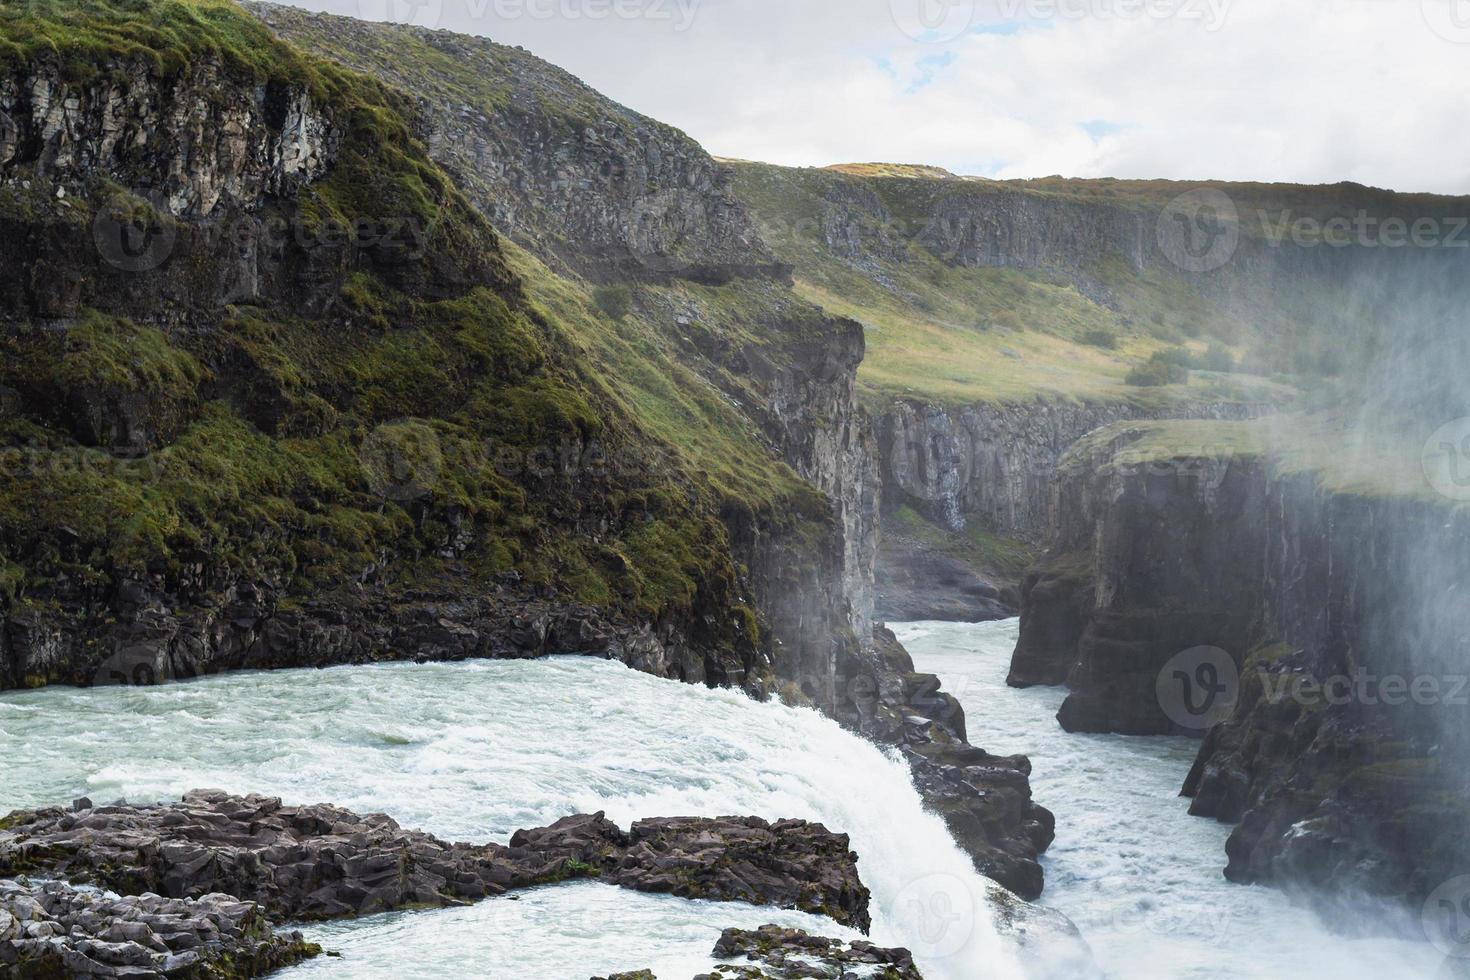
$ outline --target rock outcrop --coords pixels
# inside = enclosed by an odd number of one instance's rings
[[[1464,676],[1470,609],[1459,597],[1459,584],[1470,580],[1467,512],[1442,501],[1392,493],[1333,490],[1316,473],[1281,465],[1272,453],[1233,436],[1234,452],[1166,452],[1168,429],[1127,426],[1097,434],[1064,465],[1058,492],[1054,548],[1031,575],[1012,679],[1056,683],[1065,675],[1072,692],[1058,717],[1068,729],[1142,734],[1176,732],[1206,738],[1184,792],[1195,799],[1190,812],[1238,824],[1227,845],[1230,879],[1303,890],[1323,904],[1418,904],[1440,884],[1470,869],[1470,850],[1460,818],[1470,803],[1470,784],[1450,761],[1466,749]],[[1163,441],[1138,454],[1132,448],[1162,435]]]
[[[804,978],[869,976],[886,980],[922,980],[911,953],[902,948],[883,948],[861,941],[849,943],[810,935],[800,930],[768,925],[755,930],[729,929],[724,931],[712,952],[713,958],[734,961],[720,964],[711,972],[697,975],[692,980],[800,980]],[[658,980],[651,971],[644,970],[617,974],[591,980]]]
[[[730,176],[695,141],[676,129],[614,103],[567,72],[524,51],[480,37],[322,15],[262,2],[244,4],[275,32],[407,92],[420,101],[426,146],[503,233],[571,271],[603,281],[684,279],[717,284],[748,277],[784,278],[789,274],[761,240],[746,211],[729,191]]]
[[[849,726],[877,742],[898,747],[910,765],[925,805],[943,817],[956,842],[970,855],[976,870],[1030,901],[1042,895],[1044,877],[1039,858],[1055,837],[1055,820],[1051,812],[1033,801],[1029,779],[1032,765],[1025,756],[999,757],[968,744],[964,710],[953,696],[943,692],[938,677],[917,672],[911,658],[888,629],[877,628],[869,670],[848,680],[854,715],[843,720]]]
[[[152,893],[193,901],[218,892],[258,904],[271,919],[301,921],[331,919],[408,908],[462,904],[523,888],[581,878],[596,878],[634,890],[791,908],[824,915],[863,931],[869,927],[869,893],[859,880],[847,837],[803,821],[769,822],[756,818],[642,820],[626,833],[600,814],[568,817],[546,828],[518,831],[507,846],[451,844],[425,833],[403,829],[387,815],[359,815],[333,806],[284,806],[279,799],[194,790],[179,804],[94,806],[84,799],[70,807],[16,812],[0,821],[0,875],[42,874],[107,888],[128,895]]]
[[[339,60],[416,96],[418,127],[430,153],[497,229],[555,267],[599,281],[723,283],[737,309],[727,332],[707,328],[730,315],[708,294],[651,295],[644,314],[676,340],[675,355],[750,417],[778,457],[829,498],[833,525],[825,536],[737,513],[725,515],[741,563],[752,570],[751,589],[777,643],[771,651],[778,675],[796,684],[829,713],[837,707],[836,661],[856,655],[871,633],[879,487],[871,424],[857,403],[854,380],[865,350],[861,328],[797,301],[784,284],[790,270],[776,262],[745,207],[729,192],[730,174],[685,134],[615,104],[554,65],[487,39],[317,14],[266,4],[245,5],[278,35],[328,58]],[[404,49],[423,51],[423,58],[401,58]],[[481,100],[467,105],[466,90]]]
[[[745,961],[737,965],[720,965],[707,980],[745,980],[793,980],[827,971],[839,976],[864,972],[890,980],[922,980],[909,951],[901,948],[882,948],[859,940],[850,944],[811,935],[798,930],[768,925],[756,930],[727,929],[712,950],[715,958]]]
[[[263,976],[322,953],[319,946],[305,942],[300,933],[275,933],[257,905],[217,893],[193,899],[169,899],[150,894],[122,898],[55,882],[27,885],[0,879],[0,972],[16,980],[65,977],[130,978],[141,980],[239,980]]]

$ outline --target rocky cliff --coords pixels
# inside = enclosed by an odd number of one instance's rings
[[[115,493],[161,496],[161,514],[139,514],[131,536],[45,517],[11,524],[7,566],[18,579],[6,620],[6,684],[176,677],[232,667],[360,661],[391,654],[442,657],[596,651],[687,680],[742,684],[769,669],[795,683],[827,677],[811,694],[832,709],[836,657],[869,638],[875,494],[867,430],[852,393],[861,335],[783,295],[768,254],[720,183],[718,167],[686,137],[607,102],[549,65],[485,42],[422,33],[461,74],[497,89],[480,114],[392,89],[272,40],[227,4],[210,9],[253,48],[198,36],[149,57],[104,56],[100,71],[74,69],[82,50],[14,59],[0,93],[8,242],[35,275],[6,280],[11,361],[5,380],[14,454],[41,494],[58,457],[73,454]],[[756,462],[745,478],[776,490],[764,500],[716,489],[630,505],[613,497],[662,489],[672,454],[588,370],[563,325],[539,322],[542,284],[507,266],[499,241],[471,204],[563,268],[609,279],[636,268],[702,283],[756,277],[738,298],[715,292],[640,295],[636,315],[686,343],[696,401],[720,404]],[[223,488],[290,499],[299,512],[277,519],[285,565],[244,553],[238,565],[219,562],[231,534],[185,495],[223,428],[262,453],[291,438],[303,457],[347,450],[328,481]],[[475,422],[447,429],[455,386],[409,388],[422,355],[462,373]],[[535,552],[514,543],[505,518],[539,499]],[[336,18],[329,25],[362,46],[403,44],[392,32]],[[332,521],[358,507],[357,494],[381,513],[350,529]],[[647,517],[665,506],[692,519],[681,532]],[[303,573],[336,593],[299,601]],[[51,554],[92,577],[49,573]],[[594,115],[603,137],[570,122],[575,111]],[[453,582],[470,564],[478,581],[469,595]],[[241,465],[237,443],[225,442],[219,465]],[[425,559],[459,566],[448,577],[422,568]],[[127,15],[98,4],[95,14],[134,27]],[[689,327],[690,311],[730,330]],[[819,501],[781,463],[830,497]],[[742,592],[757,612],[744,629]]]
[[[757,571],[751,585],[783,651],[777,670],[831,710],[835,703],[833,641],[846,619],[852,636],[834,642],[868,644],[871,633],[877,494],[869,423],[857,405],[853,381],[865,348],[858,326],[806,308],[778,284],[787,274],[758,235],[746,209],[728,192],[729,174],[683,133],[613,103],[554,65],[487,39],[306,13],[295,9],[255,3],[248,8],[280,36],[416,95],[415,122],[429,152],[498,229],[556,267],[600,281],[692,282],[727,286],[721,293],[651,292],[636,305],[655,330],[676,342],[672,352],[752,418],[781,459],[831,499],[838,532],[824,541],[738,520],[731,524],[742,563]]]
[[[860,328],[795,296],[712,161],[684,136],[608,102],[553,67],[491,42],[265,7],[196,0],[168,33],[129,7],[87,0],[80,30],[39,8],[18,18],[4,63],[0,208],[9,267],[34,273],[4,280],[3,439],[18,476],[0,496],[0,687],[161,682],[231,669],[578,653],[612,657],[657,675],[810,701],[839,719],[896,746],[945,748],[911,754],[931,796],[971,822],[965,840],[978,866],[1025,893],[1037,893],[1051,818],[1030,802],[1024,759],[995,762],[922,714],[934,693],[877,650],[871,622],[879,486],[873,434],[854,387],[865,344]]]
[[[1470,528],[1465,511],[1439,499],[1335,487],[1320,473],[1291,466],[1247,423],[1209,433],[1203,428],[1120,426],[1092,436],[1065,461],[1053,505],[1056,531],[1049,553],[1027,578],[1022,637],[1012,668],[1015,683],[1067,683],[1073,689],[1058,718],[1069,730],[1206,735],[1200,756],[1185,788],[1194,813],[1238,824],[1228,843],[1230,879],[1303,889],[1324,904],[1422,902],[1435,888],[1470,867],[1470,853],[1459,818],[1467,802],[1464,774],[1450,763],[1467,737],[1463,717],[1470,611],[1458,595],[1470,569],[1462,544]]]
[[[893,404],[878,421],[883,477],[883,508],[889,517],[905,506],[944,530],[962,536],[972,525],[983,533],[1039,547],[1051,529],[1048,499],[1062,455],[1084,435],[1120,420],[1171,418],[1244,419],[1271,411],[1271,405],[1236,402],[1181,402],[1164,408],[1129,402],[1076,403],[1038,400],[1028,403],[974,405],[958,409],[900,401]],[[928,549],[904,548],[901,534],[884,537],[879,578],[883,583],[878,612],[891,619],[962,619],[976,621],[1016,615],[1019,595],[1003,575],[987,588],[986,577]]]

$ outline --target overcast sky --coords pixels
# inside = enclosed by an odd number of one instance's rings
[[[1398,189],[1470,193],[1470,0],[290,0],[298,6],[474,33],[526,47],[636,110],[682,128],[716,154],[793,165],[870,161],[926,162],[962,173],[1009,178],[1047,175],[1240,179],[1327,182],[1347,180]]]

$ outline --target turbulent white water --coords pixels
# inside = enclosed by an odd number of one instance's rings
[[[738,694],[669,683],[604,661],[561,659],[551,661],[379,666],[231,675],[157,688],[53,689],[0,696],[0,813],[88,796],[96,800],[168,800],[199,787],[278,795],[290,802],[333,802],[361,812],[386,812],[404,824],[459,841],[504,841],[518,828],[544,825],[570,813],[603,810],[624,826],[641,816],[752,815],[813,819],[851,835],[863,881],[873,892],[874,941],[913,948],[930,980],[1008,980],[1021,972],[990,919],[995,886],[974,874],[937,817],[925,812],[903,765],[814,712],[752,702]],[[707,955],[723,927],[779,922],[834,936],[851,935],[827,920],[783,912],[639,895],[595,884],[579,884],[488,901],[468,909],[399,914],[312,928],[309,934],[345,955],[291,971],[334,978],[482,976],[518,980],[585,980],[594,974],[654,967],[658,976],[679,980],[712,967]]]
[[[1032,784],[1036,799],[1058,815],[1058,840],[1044,860],[1048,887],[1041,903],[1062,910],[1080,926],[1105,971],[1120,980],[1427,980],[1442,967],[1442,959],[1429,945],[1378,939],[1353,939],[1330,932],[1315,915],[1270,889],[1232,885],[1223,878],[1226,826],[1187,815],[1188,801],[1177,796],[1198,750],[1198,742],[1179,738],[1139,738],[1066,734],[1054,719],[1066,692],[1056,689],[1011,690],[1004,683],[1018,631],[1016,621],[978,625],[922,623],[894,627],[921,670],[936,674],[965,707],[971,742],[994,753],[1028,753],[1034,765]]]

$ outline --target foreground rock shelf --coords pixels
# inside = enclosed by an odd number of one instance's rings
[[[681,818],[638,821],[627,833],[600,814],[568,817],[548,827],[517,832],[508,846],[451,844],[425,833],[403,829],[387,815],[360,815],[329,805],[290,807],[275,798],[193,790],[179,804],[93,806],[83,799],[71,807],[16,812],[0,821],[0,876],[43,875],[104,887],[123,894],[156,893],[183,900],[222,892],[260,905],[273,920],[326,920],[395,910],[462,904],[519,889],[577,879],[596,879],[638,891],[787,908],[824,915],[865,932],[869,927],[869,893],[859,880],[847,837],[801,820],[767,822],[758,818]]]
[[[81,890],[57,881],[31,886],[0,880],[0,974],[20,980],[68,976],[150,978],[210,978],[216,980],[257,977],[322,953],[319,946],[305,942],[300,933],[276,934],[256,904],[216,893],[195,899],[168,899],[153,895],[122,897]]]
[[[724,931],[712,954],[715,958],[733,962],[719,964],[712,972],[697,976],[693,980],[799,980],[806,978],[874,977],[878,980],[923,980],[909,950],[900,948],[883,948],[861,941],[849,943],[810,935],[802,931],[768,924],[757,930],[728,929]],[[659,980],[651,971],[643,970],[592,980]]]

